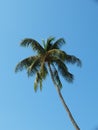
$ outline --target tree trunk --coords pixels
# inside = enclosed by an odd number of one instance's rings
[[[66,110],[69,117],[72,123],[76,130],[80,130],[80,129],[73,117],[67,105],[66,106],[66,102],[65,102],[60,90],[59,86],[57,85],[54,79],[52,70],[51,69],[50,64],[48,64],[49,69],[51,76],[53,82],[55,86],[61,101],[63,105]]]

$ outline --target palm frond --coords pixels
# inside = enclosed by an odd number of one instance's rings
[[[41,91],[42,89],[42,78],[39,72],[36,73],[36,78],[34,82],[34,87],[35,93],[38,89],[39,86]]]
[[[61,89],[62,87],[62,83],[61,83],[59,75],[57,70],[54,64],[51,64],[52,66],[51,70],[52,69],[53,78],[56,85]]]
[[[83,65],[82,64],[80,59],[73,55],[69,55],[65,52],[61,50],[57,49],[51,49],[53,50],[49,50],[47,54],[51,56],[55,56],[62,60],[63,61],[67,61],[65,62],[70,63],[75,64],[75,63],[79,66]]]
[[[28,76],[32,76],[39,71],[40,67],[40,57],[37,57],[27,69],[27,72]]]
[[[52,42],[56,39],[53,37],[49,37],[47,40],[46,44],[45,45],[45,50],[48,51],[51,47],[53,43]]]
[[[66,43],[64,39],[62,38],[58,39],[52,46],[51,49],[58,49],[63,45]]]
[[[30,45],[34,51],[36,51],[41,54],[45,52],[44,48],[36,41],[36,40],[27,38],[23,40],[20,44],[22,46],[24,46],[28,47]]]
[[[81,66],[82,64],[80,59],[73,55],[70,55],[66,54],[66,57],[65,61],[69,63],[75,64],[76,62],[77,66]]]
[[[53,43],[51,42],[54,41],[55,39],[55,37],[50,36],[47,40],[47,44]]]
[[[54,59],[51,59],[51,63],[55,63],[58,67],[58,70],[66,81],[71,82],[72,82],[74,78],[73,75],[74,74],[71,74],[68,70],[67,66],[65,65],[63,61],[56,57],[51,57]]]
[[[27,69],[33,62],[37,57],[38,56],[32,56],[30,57],[29,57],[21,61],[16,65],[15,72],[22,71],[23,69]]]

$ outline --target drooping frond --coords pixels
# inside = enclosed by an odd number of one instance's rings
[[[61,83],[59,75],[57,70],[54,64],[51,64],[52,68],[51,68],[53,76],[53,79],[56,85],[61,89],[62,87],[62,83]]]
[[[58,49],[63,45],[66,43],[64,39],[62,38],[58,39],[51,47],[51,49]]]
[[[39,72],[36,73],[36,78],[34,82],[34,88],[35,92],[36,92],[39,86],[41,91],[42,89],[42,83],[43,81],[46,77],[48,73],[48,71],[45,65],[44,64],[43,69],[42,73],[40,68]]]
[[[44,79],[45,81],[47,74],[48,76],[48,72],[47,67],[45,61],[45,57],[43,56],[41,56],[41,60],[40,63],[41,61],[40,66],[38,74],[40,83],[40,90],[42,90],[42,83]]]
[[[33,62],[37,57],[38,56],[32,56],[30,57],[29,57],[21,61],[16,65],[15,72],[22,71],[23,69],[27,69]]]
[[[25,47],[31,46],[34,51],[36,51],[41,54],[45,52],[44,48],[35,40],[33,39],[27,39],[29,38],[25,39],[19,44],[22,46],[27,46]]]
[[[42,90],[42,80],[38,71],[36,74],[36,77],[34,83],[34,88],[35,92],[36,92],[40,84],[40,90]]]
[[[28,76],[32,76],[39,71],[40,65],[40,57],[37,57],[27,69],[27,72]]]
[[[53,49],[48,51],[48,55],[55,56],[62,60],[63,61],[65,61],[69,63],[75,64],[75,63],[79,66],[81,66],[82,63],[81,63],[80,59],[73,55],[69,55],[65,52],[59,49]]]
[[[72,82],[74,77],[73,78],[73,74],[71,74],[68,70],[67,66],[65,65],[63,61],[56,57],[52,57],[51,62],[52,64],[52,62],[56,64],[58,66],[58,70],[61,74],[63,77],[64,78],[67,80],[65,81]]]
[[[66,60],[65,61],[69,63],[75,64],[75,63],[79,66],[83,65],[82,64],[80,60],[80,59],[73,55],[70,55],[66,54]]]

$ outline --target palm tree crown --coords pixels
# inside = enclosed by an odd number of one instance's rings
[[[70,73],[66,65],[66,63],[68,63],[75,64],[75,63],[79,66],[81,66],[81,62],[79,58],[75,57],[74,55],[70,55],[68,54],[64,51],[60,49],[61,46],[65,44],[65,40],[62,38],[61,38],[57,40],[56,41],[54,37],[49,37],[46,42],[44,40],[42,41],[43,45],[43,47],[40,43],[33,39],[29,39],[29,38],[23,40],[20,44],[22,46],[26,47],[31,46],[33,50],[37,52],[37,55],[33,56],[31,56],[23,60],[18,63],[15,69],[15,72],[21,71],[26,68],[28,76],[31,76],[36,75],[36,77],[34,83],[34,90],[36,91],[39,85],[41,90],[42,88],[42,82],[46,77],[48,73],[48,69],[47,66],[51,66],[52,73],[56,84],[61,88],[62,88],[62,84],[59,75],[60,73],[63,77],[63,78],[69,82],[72,82],[74,78],[73,76],[74,75]]]

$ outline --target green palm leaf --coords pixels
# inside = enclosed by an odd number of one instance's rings
[[[51,49],[58,49],[63,45],[66,43],[64,39],[62,38],[58,39],[52,46]]]
[[[75,57],[74,55],[70,55],[66,54],[66,58],[65,61],[72,64],[76,64],[75,63],[79,66],[83,65],[82,64],[79,58]]]
[[[15,72],[22,71],[23,69],[27,69],[32,63],[36,58],[36,56],[32,56],[30,57],[29,57],[21,61],[16,65]]]
[[[59,75],[57,70],[54,64],[51,64],[52,68],[50,69],[52,69],[54,81],[57,86],[61,89],[62,87],[62,83],[61,83]]]
[[[40,57],[36,57],[36,58],[28,68],[27,67],[27,72],[28,76],[32,76],[39,71],[40,65]]]
[[[34,51],[36,51],[41,54],[45,52],[44,48],[35,40],[33,39],[27,39],[29,38],[25,39],[20,43],[21,46],[25,46],[28,47],[30,45]]]
[[[50,50],[51,46],[52,46],[53,42],[55,39],[54,37],[50,37],[46,40],[48,41],[46,42],[45,46],[44,46],[46,51]]]
[[[34,83],[34,88],[35,92],[36,92],[39,86],[40,83],[40,90],[42,90],[42,80],[39,73],[37,71],[36,76]]]
[[[67,67],[64,63],[63,61],[56,57],[52,57],[51,60],[51,62],[55,63],[58,67],[58,71],[60,72],[63,77],[64,79],[65,77],[65,80],[69,81],[67,82],[72,82],[74,78],[72,74],[69,72]]]
[[[49,37],[47,40],[47,44],[52,44],[52,43],[55,39],[55,37]]]
[[[62,61],[66,61],[68,63],[75,64],[75,63],[79,66],[81,66],[82,65],[81,60],[73,55],[69,55],[65,52],[61,50],[57,49],[53,49],[48,51],[48,55],[55,56],[62,60]]]

